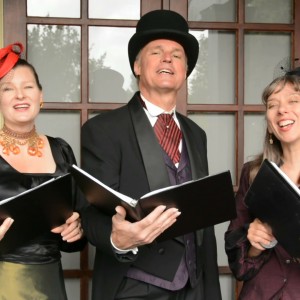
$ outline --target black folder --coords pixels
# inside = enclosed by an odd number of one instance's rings
[[[66,219],[72,215],[73,208],[72,199],[72,179],[71,174],[67,174],[48,181],[36,187],[8,199],[5,199],[0,202],[0,224],[8,217],[12,217],[14,221],[10,228],[6,233],[4,237],[0,242],[0,253],[4,254],[15,249],[15,248],[23,245],[35,238],[64,223]]]
[[[248,207],[251,214],[259,219],[263,222],[267,223],[271,226],[273,234],[279,242],[292,257],[300,257],[300,190],[287,176],[278,166],[266,159],[263,162],[256,176],[245,197],[245,203]]]
[[[203,228],[227,221],[236,217],[234,194],[233,189],[230,172],[226,171],[218,174],[187,182],[182,184],[161,189],[151,192],[138,199],[133,199],[115,191],[98,180],[94,177],[78,167],[73,165],[70,171],[79,187],[82,191],[89,203],[97,207],[102,212],[110,216],[115,215],[115,206],[122,205],[126,210],[129,221],[138,221],[150,213],[156,207],[160,205],[164,205],[168,208],[174,207],[178,208],[181,213],[176,222],[159,236],[158,240],[165,240]]]

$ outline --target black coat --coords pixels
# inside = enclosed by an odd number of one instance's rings
[[[126,106],[97,116],[91,119],[84,124],[82,132],[82,168],[109,186],[131,197],[136,199],[152,190],[170,185],[168,174],[165,165],[161,148],[158,143],[150,123],[144,111],[136,94]],[[131,256],[121,259],[117,257],[111,247],[110,238],[112,223],[111,218],[104,215],[93,207],[89,207],[82,215],[83,228],[88,239],[96,248],[96,254],[93,275],[93,300],[112,300],[122,280],[131,264],[141,267],[147,262],[151,261],[152,270],[158,277],[171,278],[176,270],[172,267],[175,261],[180,260],[184,252],[184,247],[174,249],[176,243],[172,240],[160,243],[152,247],[145,246],[140,248],[137,256]],[[197,250],[197,262],[199,281],[203,277],[204,293],[205,297],[198,300],[221,300],[214,229],[212,227],[196,232]],[[177,115],[186,144],[191,166],[193,180],[208,175],[206,137],[205,132],[191,120],[177,112]],[[158,254],[158,248],[164,248],[164,255]]]

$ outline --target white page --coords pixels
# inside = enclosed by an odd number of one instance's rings
[[[279,168],[274,162],[270,161],[270,162],[278,172],[290,185],[297,193],[300,197],[300,190],[294,182]]]
[[[166,187],[155,190],[148,193],[142,196],[141,199],[157,194],[164,191],[173,189],[180,186],[188,184],[194,181],[192,180],[190,181],[188,181],[177,185],[173,185]]]
[[[18,197],[18,196],[26,194],[40,187],[49,183],[50,182],[55,180],[56,178],[51,178],[51,179],[35,187],[25,191],[21,193],[11,197],[5,199],[0,201],[0,205],[1,205],[10,201]],[[58,178],[60,177],[56,177]]]
[[[138,201],[115,190],[106,185],[96,178],[88,173],[77,166],[76,165],[72,165],[75,169],[79,171],[86,176],[91,179],[98,184],[118,197],[131,206],[134,207],[137,205]]]

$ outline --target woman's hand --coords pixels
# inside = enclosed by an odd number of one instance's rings
[[[8,230],[14,221],[12,218],[6,218],[0,227],[0,240],[2,240]]]
[[[275,238],[272,233],[272,229],[271,228],[268,224],[264,223],[263,223],[258,219],[256,218],[249,226],[247,237],[249,241],[252,246],[249,250],[248,255],[251,257],[260,255],[262,251],[266,250],[267,249],[261,245],[267,245],[271,243]]]
[[[83,234],[83,230],[81,226],[81,220],[78,212],[73,212],[72,216],[66,220],[65,224],[62,225],[51,230],[51,232],[61,234],[63,240],[69,242],[73,242],[78,240],[82,238]]]

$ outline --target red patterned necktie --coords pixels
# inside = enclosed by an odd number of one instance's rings
[[[181,131],[175,122],[172,114],[164,114],[164,113],[159,115],[157,120],[154,126],[154,130],[159,142],[161,146],[169,156],[172,160],[174,164],[179,163],[180,158],[179,144],[182,137]]]

